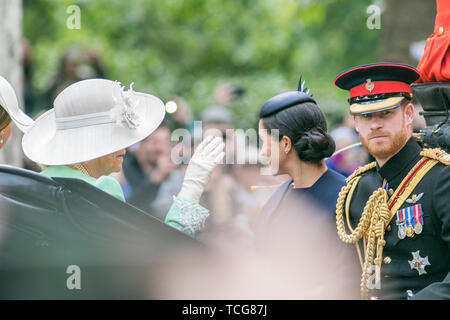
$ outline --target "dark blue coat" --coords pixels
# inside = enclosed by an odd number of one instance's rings
[[[256,230],[257,237],[264,235],[274,220],[280,219],[296,213],[292,208],[298,208],[300,213],[300,209],[309,203],[318,208],[324,220],[335,225],[335,215],[336,201],[341,188],[346,184],[344,176],[330,169],[328,169],[315,183],[314,185],[308,188],[297,188],[295,189],[291,187],[293,180],[292,178],[279,187],[271,197],[261,211]]]

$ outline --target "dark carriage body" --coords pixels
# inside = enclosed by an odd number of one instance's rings
[[[45,299],[52,298],[61,299],[152,298],[152,292],[149,277],[154,267],[170,258],[171,254],[185,245],[199,245],[194,239],[163,223],[149,214],[117,199],[81,180],[62,178],[49,178],[31,171],[7,166],[0,166],[0,299]],[[81,289],[68,289],[67,281],[74,273],[70,266],[80,267]]]

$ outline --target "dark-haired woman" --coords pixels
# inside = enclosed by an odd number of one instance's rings
[[[300,90],[282,93],[270,99],[261,107],[259,125],[259,135],[263,143],[261,152],[261,156],[268,159],[268,165],[273,175],[286,174],[291,178],[277,189],[262,210],[257,226],[257,235],[265,232],[274,221],[285,218],[289,215],[300,214],[301,209],[306,207],[306,204],[314,206],[324,219],[334,223],[334,215],[337,197],[341,187],[345,185],[345,177],[326,167],[324,159],[331,156],[335,150],[335,143],[327,131],[326,119],[322,111],[308,94]]]
[[[256,228],[256,245],[264,251],[281,253],[280,261],[286,265],[286,270],[294,268],[294,274],[301,274],[303,278],[298,281],[298,289],[300,293],[325,299],[348,299],[357,297],[359,284],[348,280],[357,271],[348,261],[353,258],[352,252],[340,243],[335,228],[335,210],[338,194],[345,183],[344,176],[328,168],[324,160],[335,152],[335,144],[332,138],[327,132],[327,126],[324,114],[311,97],[299,87],[299,91],[293,91],[280,94],[268,100],[260,109],[259,134],[263,144],[260,156],[266,157],[272,175],[287,174],[291,178],[278,188],[262,209]]]

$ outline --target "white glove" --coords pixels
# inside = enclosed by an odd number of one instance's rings
[[[220,163],[225,154],[223,150],[225,146],[221,138],[217,137],[208,136],[197,148],[192,157],[186,170],[184,179],[181,190],[178,195],[178,197],[198,203],[203,192],[204,188],[208,181],[211,173],[218,163]]]

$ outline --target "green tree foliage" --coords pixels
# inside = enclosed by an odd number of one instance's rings
[[[152,93],[166,100],[173,94],[181,95],[188,101],[196,114],[213,103],[213,90],[220,82],[229,82],[245,89],[246,93],[242,98],[234,101],[230,107],[233,111],[236,125],[243,128],[255,127],[258,109],[265,100],[281,91],[296,89],[298,78],[302,74],[313,94],[330,119],[346,110],[346,94],[333,86],[333,78],[341,71],[350,66],[376,61],[379,30],[369,30],[366,26],[367,15],[366,9],[373,2],[369,0],[166,0],[89,0],[80,1],[58,0],[24,0],[24,34],[31,42],[35,67],[34,84],[37,89],[43,91],[57,71],[59,59],[67,48],[75,46],[94,49],[102,56],[107,72],[107,77],[128,84],[135,81],[135,89]],[[66,28],[67,7],[74,4],[81,8],[81,30]]]

